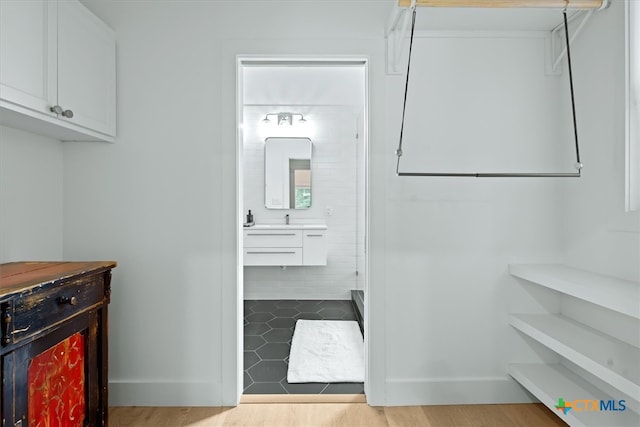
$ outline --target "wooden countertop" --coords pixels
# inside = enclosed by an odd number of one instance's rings
[[[93,262],[16,262],[0,264],[0,297],[12,293],[17,292],[38,286],[62,280],[68,277],[83,275],[101,270],[105,271],[117,267],[116,261],[95,261]]]

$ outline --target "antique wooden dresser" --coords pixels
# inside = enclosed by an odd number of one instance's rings
[[[106,426],[108,413],[108,307],[110,292],[111,269],[116,266],[116,262],[17,262],[0,265],[0,307],[1,373],[2,377],[1,398],[2,426],[41,427]]]

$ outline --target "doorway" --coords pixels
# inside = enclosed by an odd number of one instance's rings
[[[363,394],[366,378],[361,382],[313,382],[298,384],[288,383],[286,374],[292,337],[297,320],[343,320],[357,322],[364,340],[363,348],[365,364],[367,359],[368,319],[364,312],[367,299],[367,252],[366,248],[368,168],[368,60],[363,58],[252,58],[238,58],[236,107],[237,135],[237,192],[239,225],[238,290],[244,302],[239,321],[244,351],[239,362],[242,388],[245,394]],[[247,261],[243,243],[245,230],[255,230],[259,227],[272,227],[280,225],[324,227],[326,242],[326,259],[309,263],[294,260]],[[311,151],[308,159],[299,155],[287,160],[288,170],[281,175],[298,178],[285,180],[297,185],[284,184],[283,197],[265,189],[274,180],[267,164],[267,144],[275,148],[275,139],[281,145],[290,140],[310,140]],[[296,248],[279,253],[289,252],[295,257]]]

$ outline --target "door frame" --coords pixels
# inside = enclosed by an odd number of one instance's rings
[[[365,397],[369,393],[371,376],[370,369],[370,347],[369,342],[371,318],[369,306],[370,260],[369,234],[370,218],[369,176],[370,166],[370,140],[369,136],[370,122],[370,60],[368,56],[362,55],[326,56],[301,56],[279,55],[275,56],[251,55],[237,55],[235,75],[236,79],[235,111],[236,145],[236,222],[235,235],[238,243],[236,247],[236,303],[237,358],[236,362],[237,370],[237,389],[238,403],[243,394],[244,384],[243,378],[244,368],[243,353],[244,349],[243,336],[244,295],[243,250],[242,242],[243,232],[243,137],[243,67],[250,65],[276,65],[293,66],[308,65],[332,67],[337,67],[347,65],[361,65],[364,69],[364,102],[363,133],[364,155],[364,223],[364,269],[366,273],[364,283],[364,334],[365,356],[365,378],[364,385]]]

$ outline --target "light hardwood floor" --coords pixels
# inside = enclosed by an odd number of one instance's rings
[[[567,426],[542,404],[475,405],[391,407],[371,407],[364,403],[246,403],[233,408],[210,408],[194,407],[172,408],[128,407],[114,407],[109,410],[110,427],[134,427],[241,426],[282,427],[318,427],[322,426],[369,427],[385,426],[396,427],[529,427]]]

